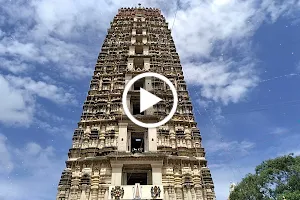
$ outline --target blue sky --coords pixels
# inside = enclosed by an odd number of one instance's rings
[[[97,0],[86,1],[30,0],[0,1],[0,84],[0,199],[21,200],[25,199],[42,200],[54,199],[56,189],[71,143],[71,138],[82,111],[82,106],[89,87],[89,83],[96,60],[110,22],[120,7],[135,6],[139,2],[146,6],[160,7],[169,23],[181,60],[189,91],[193,101],[195,115],[203,138],[203,144],[207,152],[207,157],[216,188],[217,199],[227,199],[230,182],[237,182],[264,160],[292,152],[300,155],[300,93],[298,92],[300,84],[300,23],[299,16],[300,2],[295,0],[276,1],[266,0],[262,1],[254,0],[243,1],[227,0],[202,1],[194,0],[167,1],[157,0],[139,1],[131,0],[121,1]]]

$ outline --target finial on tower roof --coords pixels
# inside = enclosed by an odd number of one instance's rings
[[[141,3],[138,3],[139,8],[141,8]]]

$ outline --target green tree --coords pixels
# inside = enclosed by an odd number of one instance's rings
[[[294,157],[292,153],[288,155],[265,161],[255,168],[255,174],[249,174],[236,186],[234,190],[230,195],[230,200],[284,200],[282,199],[290,200],[300,200],[300,156]]]

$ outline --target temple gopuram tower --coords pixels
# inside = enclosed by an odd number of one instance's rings
[[[112,21],[97,61],[86,100],[84,101],[82,116],[74,133],[72,146],[69,151],[65,169],[59,182],[56,200],[111,200],[134,199],[192,200],[215,200],[214,186],[207,163],[200,133],[194,118],[192,105],[184,78],[181,64],[167,22],[159,9],[138,7],[134,8],[121,8]],[[178,104],[177,111],[169,122],[156,128],[146,128],[135,125],[124,113],[122,105],[122,93],[127,82],[137,75],[146,72],[155,72],[168,78],[177,89],[178,97]],[[164,82],[155,78],[147,77],[136,82],[127,95],[127,102],[131,112],[136,118],[144,122],[151,121],[159,121],[169,113],[173,102],[172,94]],[[140,87],[158,96],[163,100],[144,112],[140,113],[139,94]]]

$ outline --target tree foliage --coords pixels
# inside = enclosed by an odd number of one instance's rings
[[[236,186],[234,190],[230,195],[230,200],[280,200],[284,199],[289,200],[300,200],[300,156],[293,157],[293,154],[288,155],[265,161],[256,167],[255,174],[249,174]]]

